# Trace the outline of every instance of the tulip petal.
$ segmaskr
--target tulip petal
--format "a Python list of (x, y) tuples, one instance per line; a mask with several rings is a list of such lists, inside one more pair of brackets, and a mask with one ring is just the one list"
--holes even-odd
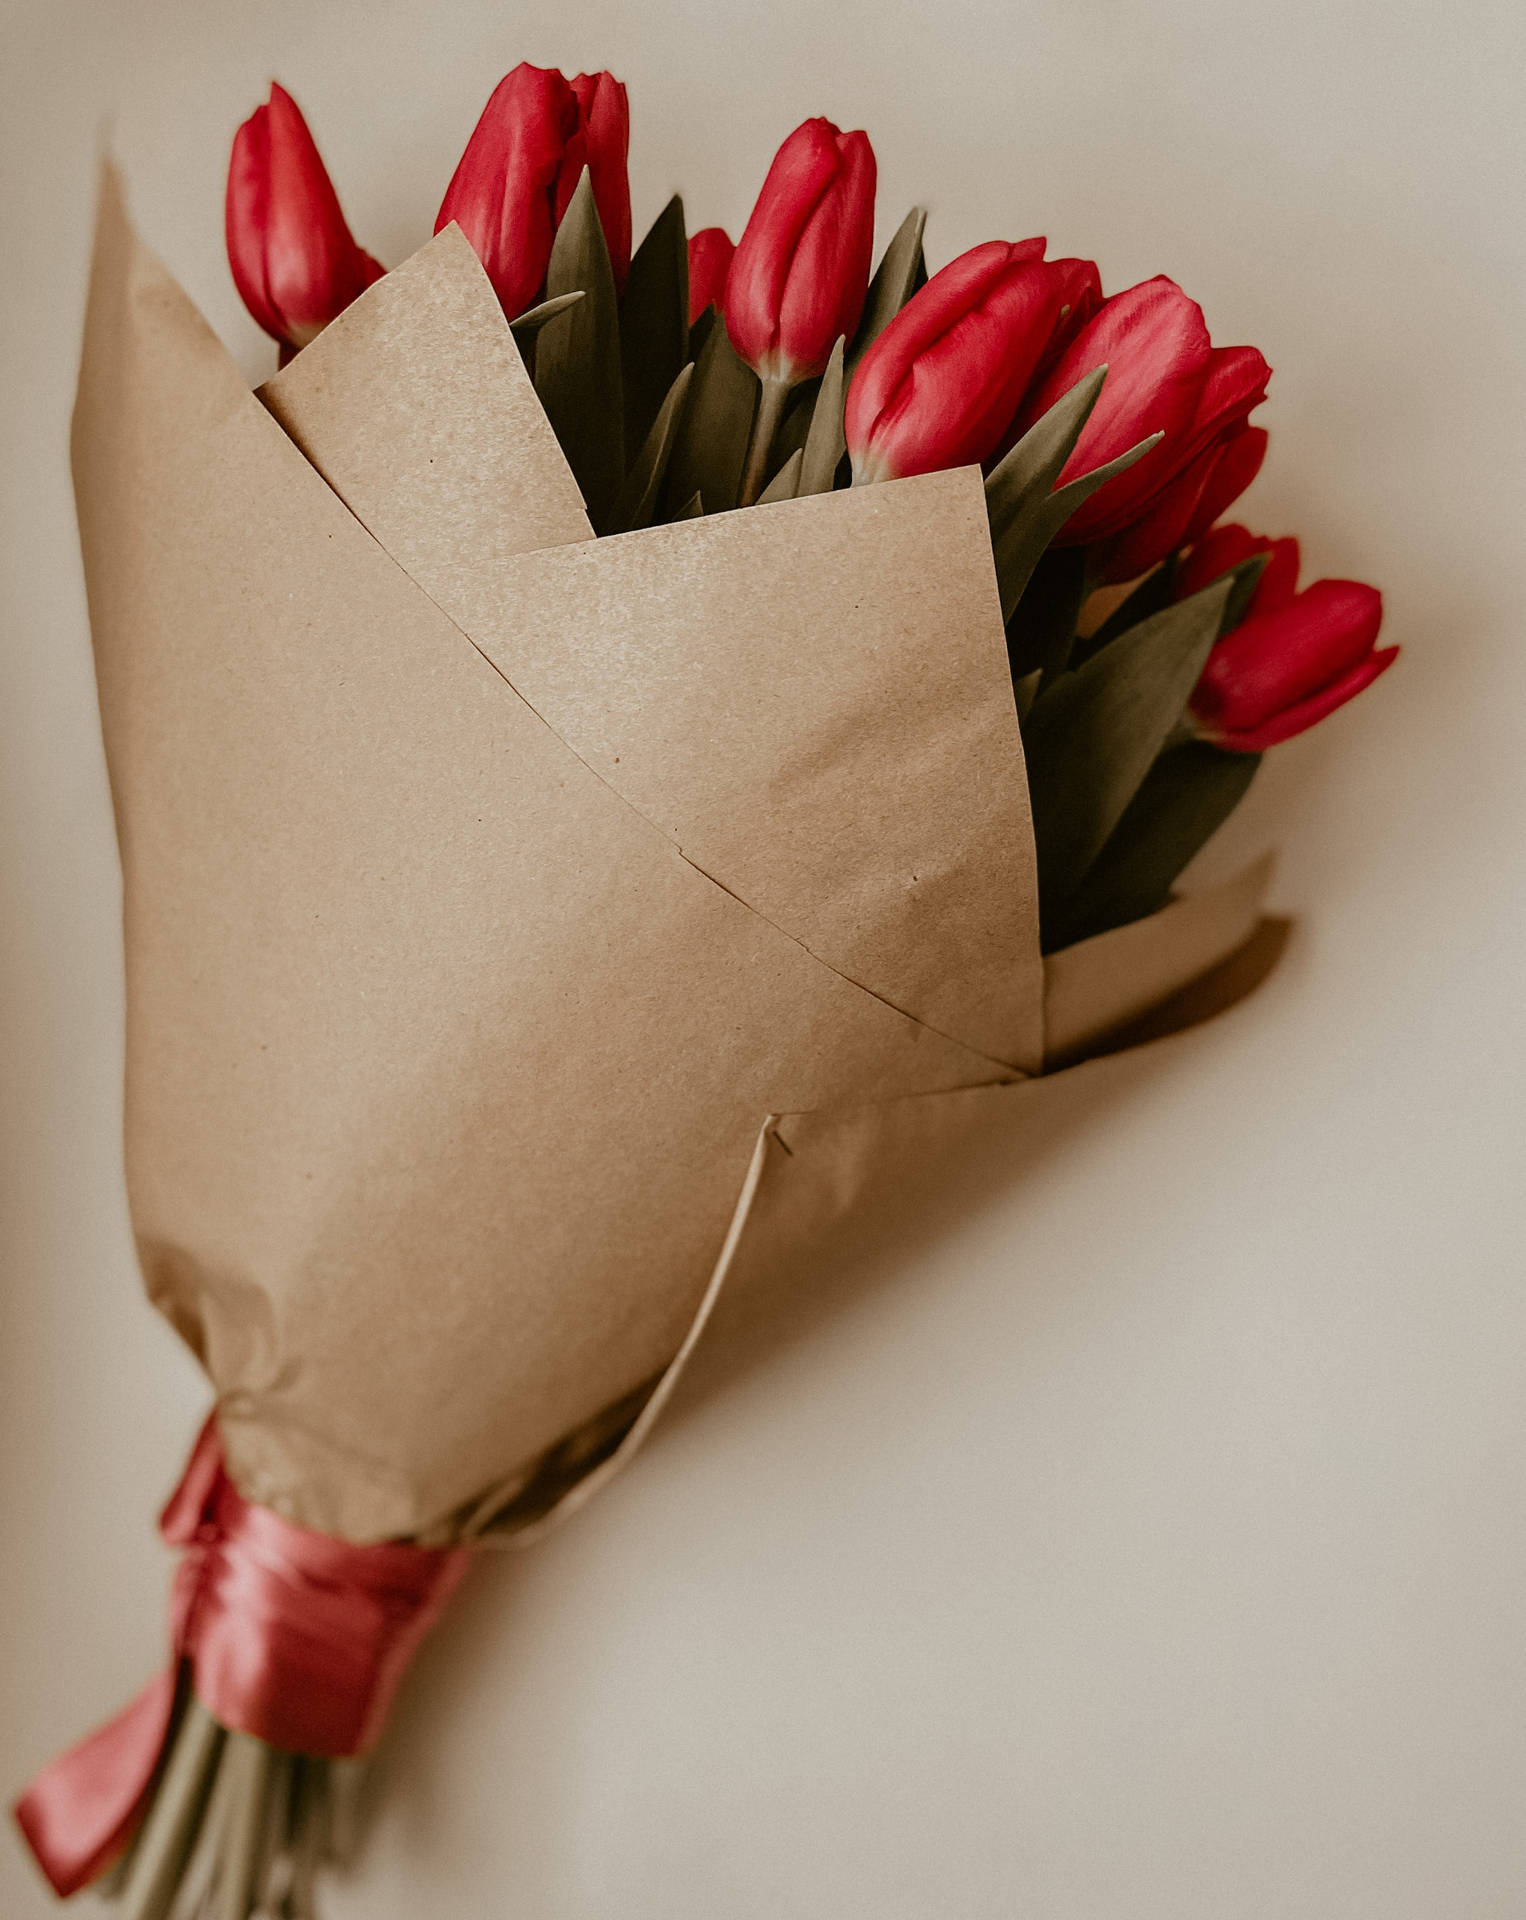
[(577, 166), (566, 189), (569, 200), (581, 170), (578, 101), (561, 73), (521, 63), (503, 78), (490, 97), (454, 173), (435, 221), (436, 233), (455, 220), (476, 251), (510, 320), (534, 303), (545, 277), (560, 211), (556, 199), (569, 147), (576, 147)]
[(926, 278), (923, 244), (927, 210), (915, 206), (906, 216), (889, 243), (870, 282), (859, 327), (846, 368), (850, 381), (860, 360), (887, 325), (903, 309)]
[(1265, 397), (1272, 369), (1255, 347), (1212, 348), (1194, 422), (1194, 438), (1199, 442), (1216, 434), (1227, 422), (1244, 419)]
[(1178, 596), (1183, 597), (1199, 589), (1256, 554), (1270, 551), (1271, 543), (1238, 523), (1224, 523), (1208, 531), (1182, 559), (1177, 568), (1175, 582)]
[(712, 227), (697, 231), (688, 241), (689, 289), (689, 324), (693, 324), (710, 305), (720, 305), (735, 246), (723, 228)]
[(334, 187), (299, 108), (284, 88), (273, 82), (268, 100), (237, 132), (230, 160), (225, 215), (229, 260), (239, 291), (257, 322), (287, 349), (304, 346), (383, 272), (380, 264), (358, 247), (345, 221)]
[(1382, 620), (1382, 597), (1372, 586), (1346, 580), (1320, 580), (1279, 610), (1250, 618), (1216, 645), (1192, 700), (1193, 712), (1215, 734), (1239, 734), (1260, 728), (1280, 714), (1315, 697), (1363, 662), (1372, 650)]
[(1162, 275), (1108, 299), (1083, 329), (1024, 408), (1024, 419), (1035, 418), (1085, 373), (1104, 362), (1110, 369), (1107, 385), (1062, 479), (1097, 468), (1154, 432), (1166, 436), (1157, 453), (1089, 503), (1066, 533), (1076, 543), (1123, 528), (1180, 464), (1179, 451), (1194, 422), (1212, 348), (1200, 306)]
[(579, 106), (586, 161), (590, 172), (593, 192), (606, 242), (617, 293), (623, 294), (632, 259), (632, 223), (628, 175), (629, 113), (627, 89), (611, 73), (577, 74), (569, 84)]
[(266, 279), (264, 241), (269, 222), (269, 107), (262, 105), (239, 128), (234, 138), (227, 183), (225, 219), (227, 252), (236, 287), (248, 310), (265, 332), (278, 340), (285, 338), (282, 322), (271, 301)]
[(1251, 609), (1251, 613), (1268, 613), (1276, 611), (1289, 604), (1296, 594), (1300, 560), (1299, 542), (1293, 537), (1284, 537), (1269, 542), (1270, 556)]
[(1215, 443), (1217, 451), (1185, 530), (1176, 544), (1192, 544), (1228, 509), (1253, 482), (1264, 463), (1269, 437), (1264, 428), (1242, 426), (1232, 428)]
[(1393, 647), (1374, 651), (1337, 680), (1310, 697), (1278, 713), (1260, 726), (1217, 733), (1205, 729), (1205, 736), (1226, 750), (1256, 755), (1308, 729), (1359, 694), (1391, 665), (1401, 649)]
[(267, 290), (272, 307), (283, 316), (288, 339), (303, 345), (365, 289), (371, 278), (346, 223), (335, 190), (302, 114), (291, 96), (277, 84), (271, 84), (268, 123), (270, 185), (265, 253)]
[(1060, 319), (1067, 276), (1042, 260), (1043, 239), (1018, 243), (988, 242), (970, 250), (939, 272), (911, 299), (864, 356), (850, 390), (846, 432), (858, 479), (903, 476), (985, 461), (999, 448)]
[(837, 128), (821, 117), (805, 121), (780, 145), (738, 245), (728, 277), (724, 306), (728, 330), (739, 355), (755, 368), (769, 361), (779, 346), (779, 312), (794, 252), (810, 218), (838, 176)]
[[(1263, 430), (1246, 428), (1208, 445), (1148, 501), (1139, 517), (1103, 545), (1097, 557), (1097, 577), (1106, 584), (1121, 583), (1140, 576), (1184, 544), (1192, 542), (1252, 482), (1266, 452), (1267, 436)], [(1067, 542), (1076, 537), (1068, 530)]]
[(873, 211), (878, 169), (871, 145), (862, 131), (838, 136), (840, 170), (831, 190), (818, 202), (803, 230), (789, 263), (779, 309), (779, 347), (796, 369), (796, 380), (818, 376), (836, 339), (856, 334), (868, 286), (873, 240)]
[(1295, 596), (1300, 560), (1298, 541), (1290, 537), (1275, 539), (1253, 533), (1238, 523), (1225, 523), (1211, 529), (1199, 539), (1175, 570), (1174, 590), (1177, 597), (1185, 597), (1256, 554), (1266, 554), (1267, 560), (1246, 617), (1279, 610)]
[(838, 335), (855, 333), (867, 289), (871, 254), (876, 167), (872, 147), (862, 130), (845, 133), (819, 117), (797, 127), (777, 152), (732, 260), (724, 297), (724, 320), (737, 354), (761, 376), (789, 387), (820, 373)]

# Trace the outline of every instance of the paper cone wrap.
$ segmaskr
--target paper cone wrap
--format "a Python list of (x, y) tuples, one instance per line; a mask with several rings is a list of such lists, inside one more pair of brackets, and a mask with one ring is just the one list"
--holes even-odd
[(1263, 877), (1041, 961), (1031, 825), (979, 471), (969, 468), (596, 540), (485, 275), (454, 228), (373, 288), (257, 395), (129, 222), (106, 176), (74, 430), (74, 468), (108, 763), (122, 853), (127, 984), (128, 1197), (147, 1288), (211, 1375), (231, 1474), (246, 1498), (353, 1542), (527, 1528), (584, 1497), (640, 1442), (711, 1315), (740, 1321), (827, 1242), (963, 1139), (1029, 1127), (1070, 1075), (1032, 1076), (1097, 1048), (1231, 954), (1254, 930)]

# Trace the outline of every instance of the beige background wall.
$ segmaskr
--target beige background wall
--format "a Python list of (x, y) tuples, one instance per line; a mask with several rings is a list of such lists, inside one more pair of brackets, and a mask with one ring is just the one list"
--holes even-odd
[[(515, 59), (615, 69), (632, 88), (638, 227), (682, 184), (694, 223), (740, 224), (774, 142), (809, 111), (872, 130), (886, 227), (925, 196), (935, 262), (992, 233), (1096, 255), (1111, 287), (1165, 269), (1201, 298), (1220, 341), (1255, 340), (1274, 362), (1273, 457), (1248, 506), (1253, 525), (1303, 534), (1310, 569), (1378, 580), (1405, 660), (1368, 698), (1275, 758), (1213, 865), (1280, 843), (1279, 906), (1301, 917), (1288, 962), (1259, 999), (1191, 1040), (932, 1249), (915, 1249), (806, 1344), (668, 1432), (618, 1491), (529, 1560), (490, 1568), (418, 1667), (381, 1772), (367, 1865), (332, 1901), (333, 1920), (868, 1920), (1510, 1920), (1526, 1911), (1522, 1166), (1526, 583), (1523, 573), (1523, 28), (1507, 0), (1399, 9), (1380, 0), (1064, 0), (529, 7), (512, 0), (7, 0), (0, 18), (0, 1107), (4, 1177), (0, 1253), (0, 1781), (8, 1789), (145, 1679), (160, 1657), (166, 1566), (149, 1526), (203, 1407), (195, 1372), (137, 1296), (120, 1186), (116, 865), (95, 721), (65, 453), (97, 130), (109, 116), (144, 228), (256, 377), (269, 361), (222, 264), (219, 196), (229, 135), (276, 72), (307, 107), (363, 242), (393, 263), (418, 243), (488, 88)], [(30, 1920), (50, 1907), (10, 1840), (0, 1843), (0, 1914)]]

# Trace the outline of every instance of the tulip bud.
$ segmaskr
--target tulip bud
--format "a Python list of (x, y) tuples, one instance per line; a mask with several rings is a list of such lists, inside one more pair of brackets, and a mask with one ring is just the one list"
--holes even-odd
[(1240, 524), (1228, 523), (1214, 527), (1183, 556), (1174, 576), (1174, 598), (1186, 599), (1253, 557), (1265, 554), (1266, 562), (1244, 617), (1281, 610), (1295, 595), (1300, 561), (1299, 543), (1292, 536), (1275, 539), (1254, 534)]
[(1264, 429), (1242, 426), (1213, 441), (1155, 496), (1139, 519), (1119, 533), (1100, 542), (1093, 550), (1094, 576), (1103, 583), (1125, 582), (1144, 574), (1177, 549), (1197, 541), (1250, 484), (1263, 463), (1269, 437)]
[(1030, 424), (1089, 372), (1105, 362), (1110, 370), (1101, 395), (1060, 477), (1060, 484), (1105, 464), (1150, 435), (1161, 433), (1161, 443), (1085, 501), (1059, 534), (1059, 545), (1100, 544), (1095, 571), (1104, 581), (1128, 580), (1207, 528), (1252, 480), (1265, 453), (1265, 435), (1246, 426), (1247, 416), (1264, 397), (1270, 369), (1256, 348), (1213, 348), (1200, 307), (1163, 275), (1107, 300), (1071, 342), (1023, 407), (1022, 425)]
[(808, 120), (786, 139), (775, 157), (730, 266), (723, 300), (727, 329), (736, 352), (765, 382), (790, 387), (822, 373), (838, 336), (853, 337), (866, 297), (872, 249), (876, 164), (866, 133), (843, 133), (827, 119)]
[(1096, 269), (1089, 261), (1043, 261), (1044, 239), (1011, 244), (994, 240), (971, 249), (935, 274), (892, 319), (863, 356), (850, 387), (845, 410), (845, 433), (856, 485), (984, 461), (1001, 445), (1033, 376), (1063, 323), (1095, 297)]
[(495, 88), (457, 166), (435, 221), (436, 233), (455, 220), (475, 249), (510, 320), (535, 303), (544, 282), (556, 231), (586, 165), (617, 286), (623, 286), (630, 262), (631, 224), (627, 171), (628, 111), (625, 88), (608, 74), (580, 75), (570, 84), (561, 73), (521, 63)]
[(726, 279), (736, 248), (723, 228), (712, 227), (697, 231), (688, 241), (689, 289), (689, 317), (691, 326), (710, 305), (722, 306)]
[(1261, 752), (1307, 729), (1359, 693), (1393, 662), (1399, 648), (1375, 649), (1382, 616), (1381, 595), (1373, 587), (1348, 580), (1325, 579), (1296, 594), (1296, 547), (1291, 574), (1284, 559), (1273, 579), (1271, 562), (1261, 586), (1273, 586), (1270, 606), (1254, 604), (1250, 617), (1214, 645), (1189, 705), (1189, 719), (1201, 737), (1230, 751)]
[(269, 98), (236, 132), (230, 160), (225, 207), (227, 252), (238, 291), (258, 324), (287, 350), (302, 348), (384, 272), (382, 266), (356, 244), (345, 221), (337, 195), (300, 110), (285, 89), (272, 82)]
[[(627, 89), (606, 71), (593, 75), (577, 75), (570, 84), (579, 107), (581, 129), (592, 191), (606, 243), (617, 292), (623, 292), (630, 267), (632, 244), (632, 225), (628, 174), (629, 114)], [(583, 158), (574, 151), (564, 161), (558, 188), (558, 223), (576, 188)]]

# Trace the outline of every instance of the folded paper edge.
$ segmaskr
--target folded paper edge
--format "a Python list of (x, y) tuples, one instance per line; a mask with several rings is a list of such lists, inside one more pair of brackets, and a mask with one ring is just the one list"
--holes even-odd
[[(368, 312), (386, 310), (386, 303), (426, 296), (437, 282), (460, 276), (470, 296), (471, 319), (506, 337), (509, 331), (470, 244), (452, 224), (362, 294), (319, 338), (254, 393), (314, 471), (421, 592), (435, 603), (570, 753), (678, 850), (685, 861), (845, 980), (925, 1028), (1012, 1073), (1039, 1072), (1042, 1058), (1042, 962), (1034, 942), (1003, 958), (998, 994), (995, 967), (986, 983), (993, 995), (984, 1017), (958, 1020), (918, 1009), (890, 983), (874, 984), (841, 953), (824, 952), (822, 943), (784, 924), (769, 905), (676, 839), (672, 826), (587, 755), (568, 729), (525, 685), (490, 637), (473, 632), (388, 534), (385, 524), (352, 499), (354, 488), (330, 474), (290, 398), (305, 368), (310, 380), (322, 379), (325, 353), (342, 352)], [(960, 497), (971, 519), (979, 518), (991, 607), (991, 674), (1007, 681), (994, 568), (987, 538), (979, 469), (971, 466), (891, 483), (898, 487), (939, 486)], [(1010, 721), (1014, 824), (1021, 823), (1016, 894), (1036, 926), (1037, 882), (1024, 748), (1008, 683), (1004, 718)], [(650, 541), (658, 534), (677, 543), (704, 537), (697, 527), (681, 522), (600, 537), (600, 548)], [(525, 547), (522, 559), (542, 555), (555, 565), (565, 549), (575, 550), (589, 543), (580, 536)], [(780, 503), (762, 512), (819, 511), (823, 499)], [(542, 413), (539, 421), (570, 486), (574, 483)], [(841, 494), (837, 504), (843, 513), (865, 510), (865, 501)], [(997, 1004), (1003, 1009), (1000, 1035), (993, 1026)], [(1029, 1008), (1021, 1019), (1009, 1011)]]
[(1275, 871), (1275, 855), (1269, 851), (1223, 885), (1176, 898), (1156, 914), (1097, 935), (1044, 957), (1044, 1071), (1061, 1067), (1092, 1051), (1232, 954), (1254, 931)]
[[(92, 275), (98, 266), (105, 242), (125, 241), (139, 263), (149, 268), (177, 298), (195, 327), (202, 349), (216, 355), (231, 376), (229, 391), (293, 457), (298, 471), (337, 503), (396, 572), (397, 579), (436, 610), (457, 636), (490, 670), (512, 699), (529, 712), (574, 764), (613, 795), (676, 860), (837, 979), (921, 1031), (962, 1049), (977, 1069), (999, 1079), (1019, 1079), (1039, 1070), (1039, 1049), (1014, 1062), (925, 1019), (836, 964), (686, 853), (668, 832), (583, 755), (526, 696), (500, 663), (397, 559), (314, 464), (280, 418), (248, 386), (226, 346), (171, 269), (148, 244), (131, 213), (124, 176), (113, 157), (105, 155), (99, 170), (96, 226), (92, 248)], [(555, 556), (562, 548), (586, 543), (568, 542), (535, 551)], [(412, 259), (428, 252), (429, 242)]]
[(521, 1548), (535, 1543), (591, 1501), (630, 1461), (641, 1448), (666, 1407), (706, 1329), (727, 1280), (761, 1184), (770, 1135), (779, 1116), (770, 1114), (763, 1120), (717, 1261), (682, 1343), (614, 1451), (575, 1484), (547, 1510), (521, 1526), (494, 1527), (491, 1517), (494, 1505), (491, 1499), (482, 1505), (486, 1516), (481, 1532), (462, 1536), (474, 1545)]
[[(1275, 856), (1268, 852), (1224, 885), (1180, 898), (1147, 919), (1096, 937), (1046, 961), (1046, 982), (1051, 961), (1071, 956), (1057, 971), (1058, 1026), (1051, 1034), (1045, 1070), (1060, 1073), (1107, 1052), (1106, 1037), (1117, 1034), (1121, 1051), (1130, 1048), (1129, 1031), (1141, 1017), (1223, 966), (1253, 941), (1258, 927), (1267, 925), (1260, 911), (1275, 868)], [(549, 1506), (517, 1527), (510, 1516), (514, 1498), (492, 1494), (477, 1507), (481, 1525), (461, 1536), (480, 1548), (516, 1549), (536, 1543), (587, 1505), (629, 1464), (644, 1445), (674, 1395), (714, 1315), (734, 1265), (761, 1186), (771, 1141), (788, 1115), (769, 1114), (761, 1126), (719, 1257), (682, 1343), (613, 1450)], [(1178, 964), (1156, 967), (1153, 988), (1145, 995), (1108, 992), (1109, 976), (1119, 959), (1164, 936)], [(903, 1096), (880, 1105), (949, 1100), (958, 1096), (946, 1092)], [(1140, 1044), (1161, 1045), (1172, 1034), (1150, 1034)], [(1007, 1083), (1014, 1088), (1036, 1084), (1032, 1078)]]

